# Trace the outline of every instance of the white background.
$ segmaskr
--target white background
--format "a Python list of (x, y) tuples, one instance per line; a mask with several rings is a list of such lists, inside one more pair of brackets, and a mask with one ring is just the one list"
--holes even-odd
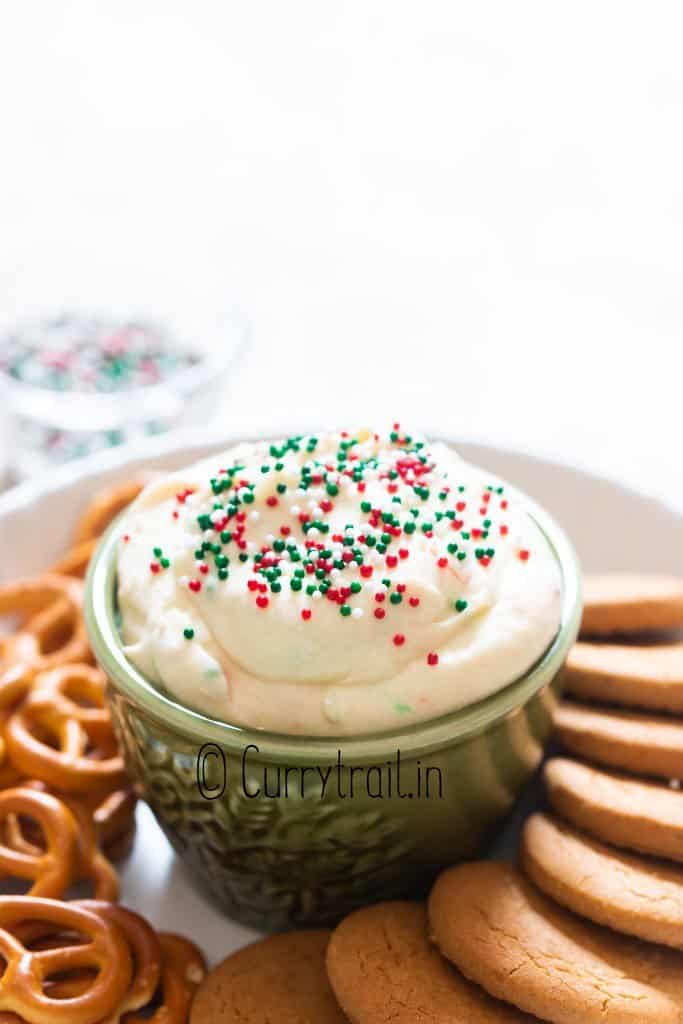
[(29, 302), (59, 301), (58, 282), (73, 272), (87, 294), (89, 276), (112, 266), (149, 267), (222, 289), (247, 312), (254, 337), (219, 414), (227, 429), (265, 430), (294, 417), (317, 423), (396, 417), (424, 430), (439, 429), (572, 461), (682, 502), (683, 272), (683, 9), (679, 3), (409, 2), (405, 0), (252, 0), (212, 2), (168, 0), (22, 0), (0, 6), (0, 305), (4, 311)]

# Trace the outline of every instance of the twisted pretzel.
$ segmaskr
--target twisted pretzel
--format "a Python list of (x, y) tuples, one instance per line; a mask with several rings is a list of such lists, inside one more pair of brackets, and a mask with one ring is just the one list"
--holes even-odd
[(144, 476), (105, 489), (97, 493), (83, 512), (77, 523), (74, 535), (74, 541), (76, 545), (98, 538), (117, 515), (135, 499), (148, 480)]
[(69, 680), (78, 679), (78, 686), (86, 689), (100, 706), (96, 708), (84, 708), (76, 704), (56, 685), (59, 699), (54, 702), (46, 691), (38, 687), (23, 706), (10, 717), (5, 726), (5, 738), (10, 757), (15, 766), (28, 777), (38, 779), (63, 792), (75, 795), (109, 791), (123, 786), (125, 782), (124, 766), (107, 712), (103, 712), (104, 698), (103, 684), (96, 682), (96, 675), (76, 677), (72, 668), (67, 674)]
[[(116, 902), (119, 894), (119, 880), (116, 870), (99, 846), (96, 824), (88, 803), (75, 798), (63, 797), (61, 801), (52, 795), (52, 800), (61, 806), (73, 825), (76, 844), (70, 883), (87, 879), (92, 881), (95, 899)], [(8, 813), (6, 821), (6, 847), (9, 852), (30, 862), (38, 862), (47, 852), (42, 837), (15, 813)], [(34, 780), (27, 783), (24, 791), (28, 794), (46, 795), (44, 783)], [(2, 812), (2, 802), (0, 798), (0, 821)]]
[[(72, 578), (51, 573), (31, 580), (23, 580), (0, 587), (0, 616), (18, 617), (21, 621), (20, 632), (4, 640), (3, 659), (7, 658), (9, 671), (18, 672), (17, 666), (22, 666), (21, 670), (30, 680), (38, 672), (61, 664), (89, 660), (90, 653), (81, 613), (82, 601), (82, 583)], [(8, 670), (5, 669), (0, 680), (0, 685)]]
[(190, 1007), (196, 991), (206, 974), (206, 964), (201, 953), (193, 943), (181, 936), (170, 933), (160, 933), (158, 937), (162, 952), (162, 967), (160, 991), (158, 998), (161, 1003), (152, 1015), (129, 1014), (125, 1018), (125, 1024), (186, 1024)]
[[(74, 880), (78, 861), (79, 839), (75, 820), (68, 807), (51, 795), (29, 788), (17, 788), (0, 791), (0, 823), (5, 822), (8, 826), (8, 840), (0, 843), (0, 870), (7, 876), (29, 879), (35, 882), (27, 895), (35, 897), (61, 898)], [(44, 836), (44, 847), (27, 844), (22, 847), (13, 841), (12, 827), (18, 820), (19, 815), (26, 817), (37, 823)]]
[(91, 558), (97, 545), (97, 538), (92, 538), (77, 543), (52, 565), (50, 572), (81, 578), (85, 576)]
[(157, 989), (161, 974), (162, 951), (158, 936), (145, 919), (131, 911), (103, 901), (79, 901), (78, 905), (97, 914), (104, 920), (117, 926), (127, 939), (133, 956), (134, 970), (131, 985), (125, 998), (114, 1014), (100, 1024), (117, 1024), (123, 1014), (146, 1007), (152, 999)]
[[(5, 972), (0, 980), (0, 1010), (13, 1012), (34, 1024), (95, 1024), (116, 1010), (125, 998), (131, 984), (132, 966), (128, 943), (119, 928), (91, 911), (75, 905), (30, 897), (0, 897), (0, 954), (6, 962)], [(54, 998), (45, 987), (52, 976), (83, 970), (96, 971), (87, 990), (70, 998)], [(65, 934), (64, 944), (45, 949), (31, 950), (17, 934), (25, 922), (37, 922), (38, 926), (53, 925), (58, 934)], [(69, 937), (74, 934), (87, 937), (87, 941), (74, 945)]]
[(55, 715), (78, 722), (94, 743), (106, 745), (112, 741), (113, 735), (111, 720), (104, 698), (106, 678), (101, 670), (84, 664), (62, 665), (47, 672), (40, 673), (35, 679), (30, 699), (30, 705), (50, 708)]

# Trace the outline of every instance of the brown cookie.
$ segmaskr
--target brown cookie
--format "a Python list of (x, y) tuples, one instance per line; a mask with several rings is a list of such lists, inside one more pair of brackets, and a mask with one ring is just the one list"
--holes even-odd
[(274, 935), (240, 950), (230, 956), (208, 974), (195, 996), (190, 1016), (190, 1024), (273, 1024), (344, 1024), (346, 1019), (336, 1002), (325, 971), (325, 953), (330, 934), (328, 930), (305, 930)]
[(340, 924), (333, 934), (327, 952), (328, 974), (338, 1000), (352, 1024), (477, 1024), (520, 1024), (536, 1019), (493, 999), (465, 979), (444, 960), (428, 939), (426, 910), (423, 904), (404, 902), (387, 902), (368, 907), (353, 913)]
[(619, 633), (636, 633), (644, 631), (662, 631), (683, 628), (683, 578), (663, 575), (646, 575), (623, 573), (589, 575), (584, 578), (584, 609), (581, 630), (581, 636), (602, 636)]
[(573, 696), (631, 707), (679, 713), (683, 712), (683, 644), (670, 644), (643, 646), (600, 644), (592, 644), (580, 642), (570, 652), (566, 667), (565, 682), (567, 691)]
[(429, 923), (440, 950), (467, 976), (495, 996), (507, 1000), (553, 1024), (680, 1024), (683, 1020), (683, 954), (640, 942), (584, 921), (550, 901), (508, 863), (481, 862), (450, 868), (439, 877), (429, 898)]
[(660, 784), (632, 779), (612, 772), (602, 771), (580, 762), (558, 757), (547, 762), (544, 769), (545, 789), (552, 807), (558, 814), (584, 831), (604, 841), (629, 849), (683, 863), (683, 793)]
[(683, 778), (683, 723), (673, 719), (629, 711), (607, 708), (603, 709), (572, 702), (565, 702), (555, 711), (555, 727), (557, 736), (562, 745), (572, 753), (596, 762), (640, 774), (672, 779)]
[(677, 948), (683, 946), (683, 869), (676, 866), (626, 853), (583, 835), (571, 827), (543, 814), (535, 814), (526, 822), (521, 843), (521, 863), (527, 875), (545, 894), (581, 916), (619, 932)]

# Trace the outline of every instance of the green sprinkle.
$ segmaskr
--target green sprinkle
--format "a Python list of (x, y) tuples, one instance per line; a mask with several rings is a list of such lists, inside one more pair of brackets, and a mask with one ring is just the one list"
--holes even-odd
[(454, 607), (457, 612), (461, 613), (466, 610), (468, 606), (468, 602), (463, 599), (457, 599), (454, 603)]
[(183, 631), (184, 637), (188, 640), (192, 640), (195, 635), (194, 629), (190, 627), (186, 627)]
[(351, 616), (351, 608), (348, 604), (344, 604), (340, 606), (340, 614), (345, 617)]
[(401, 594), (397, 591), (395, 591), (390, 594), (390, 603), (397, 605), (401, 603), (403, 599)]

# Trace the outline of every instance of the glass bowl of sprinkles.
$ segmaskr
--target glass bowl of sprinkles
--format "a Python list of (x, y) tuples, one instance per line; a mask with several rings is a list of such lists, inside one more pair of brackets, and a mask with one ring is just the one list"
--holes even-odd
[(231, 369), (246, 341), (245, 325), (235, 313), (213, 317), (160, 315), (137, 311), (66, 310), (19, 321), (0, 332), (0, 390), (8, 419), (9, 471), (18, 480), (76, 458), (192, 423), (206, 422), (224, 392)]

